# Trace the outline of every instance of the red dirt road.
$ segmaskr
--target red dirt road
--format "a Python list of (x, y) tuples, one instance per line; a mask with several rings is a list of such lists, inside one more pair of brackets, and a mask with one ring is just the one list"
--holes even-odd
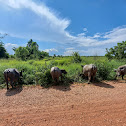
[(25, 87), (7, 91), (6, 89), (0, 90), (0, 126), (126, 126), (126, 82), (117, 82), (111, 81), (113, 82), (105, 82), (97, 84), (74, 84), (69, 87), (55, 87), (47, 89), (43, 89), (43, 88), (38, 86), (34, 87)]

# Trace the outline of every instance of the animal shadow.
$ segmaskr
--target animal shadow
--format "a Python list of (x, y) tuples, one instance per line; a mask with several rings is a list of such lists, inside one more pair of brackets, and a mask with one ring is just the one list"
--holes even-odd
[(106, 88), (113, 88), (115, 87), (111, 85), (104, 82), (101, 82), (97, 83), (93, 83), (93, 85)]
[(20, 85), (15, 88), (10, 88), (8, 91), (7, 89), (6, 96), (12, 96), (20, 93), (23, 89), (22, 85)]
[(68, 82), (64, 81), (66, 82), (62, 81), (60, 82), (56, 83), (58, 84), (53, 84), (52, 88), (57, 89), (55, 90), (66, 91), (70, 91), (71, 90), (70, 86), (72, 86), (70, 85), (74, 83), (72, 82)]
[(66, 86), (60, 85), (58, 86), (52, 86), (52, 88), (58, 90), (66, 92), (64, 91), (70, 91), (71, 90), (70, 86)]

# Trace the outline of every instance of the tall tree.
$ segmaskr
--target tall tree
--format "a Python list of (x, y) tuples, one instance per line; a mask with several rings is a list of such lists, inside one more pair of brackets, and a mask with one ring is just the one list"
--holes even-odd
[(107, 54), (106, 52), (105, 56), (109, 59), (115, 58), (118, 59), (126, 58), (126, 41), (122, 41), (122, 43), (117, 43), (117, 46), (112, 47), (114, 48), (106, 49)]
[(9, 54), (7, 53), (5, 47), (4, 49), (4, 45), (1, 41), (0, 44), (0, 58), (9, 58)]
[(9, 58), (9, 54), (7, 52), (1, 39), (2, 39), (6, 36), (8, 35), (6, 34), (4, 34), (4, 35), (0, 33), (0, 58)]
[(33, 41), (34, 40), (30, 39), (27, 44), (27, 47), (31, 48), (31, 45)]

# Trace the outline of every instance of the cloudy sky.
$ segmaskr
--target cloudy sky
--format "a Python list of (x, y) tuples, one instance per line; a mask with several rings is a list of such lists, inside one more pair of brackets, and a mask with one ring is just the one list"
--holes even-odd
[(38, 43), (40, 50), (48, 51), (50, 55), (56, 54), (57, 55), (70, 55), (74, 51), (78, 51), (80, 55), (90, 56), (91, 55), (97, 55), (102, 56), (106, 53), (104, 48), (109, 48), (115, 46), (119, 42), (126, 41), (126, 0), (0, 0), (0, 33), (4, 34), (5, 33), (9, 34), (1, 41), (3, 41), (7, 50), (10, 54), (13, 54), (12, 48), (20, 46), (26, 46), (27, 42), (32, 39)]

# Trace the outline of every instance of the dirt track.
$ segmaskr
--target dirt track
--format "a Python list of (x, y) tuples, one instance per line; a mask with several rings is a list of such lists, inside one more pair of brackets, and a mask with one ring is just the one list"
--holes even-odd
[(41, 87), (27, 87), (19, 88), (12, 90), (6, 91), (6, 89), (0, 90), (0, 126), (37, 126), (47, 126), (45, 125), (52, 126), (94, 126), (126, 126), (126, 83), (116, 82), (105, 82), (97, 84), (74, 84), (69, 87), (55, 87), (48, 89), (44, 89)]

